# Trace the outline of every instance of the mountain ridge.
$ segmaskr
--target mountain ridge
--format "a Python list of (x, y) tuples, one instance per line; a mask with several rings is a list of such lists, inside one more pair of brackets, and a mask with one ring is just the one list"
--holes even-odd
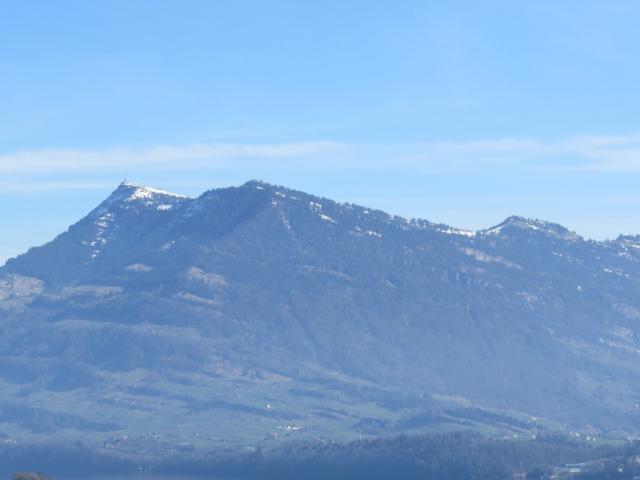
[[(151, 421), (164, 438), (176, 438), (171, 429), (177, 422), (199, 439), (218, 431), (238, 442), (273, 441), (285, 434), (331, 437), (468, 428), (503, 433), (577, 429), (605, 435), (631, 435), (640, 432), (639, 391), (640, 339), (640, 251), (633, 236), (605, 242), (588, 241), (558, 224), (514, 216), (491, 228), (474, 233), (423, 220), (408, 219), (348, 203), (342, 203), (254, 180), (237, 187), (213, 189), (191, 198), (124, 182), (101, 204), (50, 243), (31, 249), (0, 268), (0, 383), (4, 390), (0, 404), (14, 405), (21, 398), (39, 406), (46, 397), (51, 421), (57, 425), (78, 424), (76, 430), (94, 440), (116, 432), (144, 439)], [(33, 409), (8, 418), (17, 435), (33, 435)], [(93, 424), (73, 407), (78, 402), (93, 406)], [(229, 430), (229, 414), (241, 424)]]
[[(144, 205), (148, 208), (155, 206), (159, 211), (171, 209), (174, 202), (197, 202), (212, 192), (230, 189), (243, 189), (268, 190), (273, 195), (281, 195), (283, 191), (287, 191), (291, 195), (301, 195), (327, 201), (338, 206), (356, 208), (387, 216), (421, 228), (431, 227), (442, 233), (467, 236), (486, 235), (497, 234), (505, 228), (520, 228), (525, 231), (541, 231), (562, 237), (568, 240), (581, 240), (600, 243), (635, 243), (635, 239), (639, 238), (640, 234), (620, 234), (616, 239), (599, 240), (587, 239), (560, 224), (536, 218), (531, 218), (518, 215), (511, 215), (497, 224), (483, 229), (474, 230), (464, 229), (446, 224), (432, 222), (423, 218), (412, 218), (388, 213), (382, 210), (346, 202), (338, 202), (279, 185), (271, 184), (258, 179), (252, 179), (237, 187), (225, 187), (208, 190), (196, 197), (192, 197), (159, 189), (141, 184), (125, 179), (118, 186), (103, 202), (85, 217), (96, 216), (111, 204), (120, 202), (134, 204), (133, 200), (140, 200), (137, 204)], [(8, 259), (0, 268), (4, 266), (25, 253)], [(168, 199), (168, 204), (161, 203), (162, 198)]]
[[(389, 213), (380, 209), (357, 204), (350, 202), (337, 202), (321, 196), (311, 195), (319, 199), (328, 200), (339, 205), (346, 206), (350, 205), (365, 209), (384, 213), (389, 216), (398, 218), (408, 222), (416, 222), (429, 224), (439, 228), (445, 233), (458, 233), (462, 235), (486, 234), (504, 226), (515, 225), (523, 227), (527, 226), (533, 230), (552, 227), (587, 241), (601, 242), (610, 242), (625, 238), (640, 237), (640, 234), (620, 234), (615, 239), (595, 240), (586, 238), (558, 223), (533, 217), (528, 217), (516, 214), (510, 215), (500, 222), (492, 226), (475, 230), (466, 229), (447, 224), (432, 222), (424, 218), (408, 217)], [(236, 188), (251, 187), (259, 189), (267, 188), (272, 191), (285, 190), (292, 194), (310, 195), (307, 193), (281, 185), (269, 183), (259, 179), (251, 179), (239, 186), (218, 188), (206, 191), (196, 197), (192, 197), (159, 189), (127, 180), (122, 181), (120, 186), (126, 185), (139, 188), (151, 192), (163, 193), (172, 196), (186, 199), (195, 200), (209, 191), (230, 188)]]

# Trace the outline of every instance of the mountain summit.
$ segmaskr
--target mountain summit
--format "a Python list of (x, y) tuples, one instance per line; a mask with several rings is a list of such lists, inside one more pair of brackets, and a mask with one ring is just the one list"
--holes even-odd
[(174, 202), (187, 199), (187, 197), (154, 188), (141, 185), (124, 180), (117, 188), (96, 210), (107, 209), (116, 205), (124, 206), (143, 205), (147, 207), (155, 206), (162, 211), (164, 205), (172, 205)]
[(188, 436), (207, 446), (215, 442), (260, 443), (294, 435), (329, 438), (459, 428), (505, 433), (568, 429), (615, 436), (640, 433), (638, 408), (640, 371), (640, 249), (637, 237), (627, 236), (605, 242), (588, 241), (557, 224), (513, 216), (491, 229), (469, 232), (421, 220), (411, 220), (253, 180), (239, 187), (210, 190), (194, 199), (125, 182), (88, 215), (52, 241), (7, 262), (0, 270), (0, 402), (16, 436), (35, 436), (63, 428), (87, 441), (103, 442), (115, 434), (162, 443)]
[(480, 233), (497, 235), (498, 234), (504, 234), (509, 231), (513, 232), (517, 230), (528, 232), (533, 232), (550, 236), (565, 240), (579, 240), (580, 238), (576, 233), (569, 230), (561, 225), (536, 219), (531, 219), (519, 216), (511, 216), (498, 225), (483, 231)]

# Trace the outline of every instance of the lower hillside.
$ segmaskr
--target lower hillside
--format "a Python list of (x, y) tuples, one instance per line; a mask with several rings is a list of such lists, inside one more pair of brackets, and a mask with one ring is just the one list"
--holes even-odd
[(158, 455), (132, 456), (79, 445), (63, 447), (52, 444), (27, 447), (0, 445), (1, 466), (0, 474), (7, 475), (13, 471), (37, 470), (66, 478), (82, 478), (88, 475), (124, 476), (143, 473), (158, 478), (178, 475), (182, 478), (259, 479), (327, 479), (348, 480), (365, 478), (369, 479), (498, 480), (520, 478), (539, 480), (564, 478), (609, 480), (632, 478), (640, 473), (639, 461), (640, 446), (632, 442), (621, 446), (600, 445), (560, 436), (523, 440), (500, 440), (459, 433), (455, 434), (423, 436), (403, 436), (386, 439), (339, 442), (291, 442), (275, 448), (235, 448), (219, 449), (203, 453), (184, 452), (168, 456)]

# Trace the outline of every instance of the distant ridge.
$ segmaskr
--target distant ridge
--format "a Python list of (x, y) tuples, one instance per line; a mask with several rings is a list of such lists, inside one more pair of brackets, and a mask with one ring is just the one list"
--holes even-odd
[[(506, 227), (510, 227), (541, 231), (558, 235), (564, 235), (569, 239), (583, 238), (578, 234), (557, 223), (535, 218), (530, 218), (518, 215), (511, 215), (501, 222), (493, 226), (477, 230), (464, 229), (442, 224), (435, 224), (424, 219), (410, 218), (397, 215), (389, 215), (411, 222), (436, 226), (442, 233), (456, 234), (471, 236), (478, 234), (496, 234)], [(109, 197), (119, 197), (128, 193), (142, 197), (150, 197), (154, 195), (167, 196), (192, 200), (198, 199), (184, 195), (174, 193), (154, 187), (135, 182), (125, 178)], [(254, 188), (258, 190), (265, 189), (272, 191), (287, 191), (293, 193), (304, 193), (279, 185), (272, 184), (258, 179), (252, 179), (237, 187), (230, 188)], [(640, 235), (621, 235), (618, 239), (640, 237)], [(344, 203), (334, 202), (340, 205), (347, 205), (360, 206), (349, 202)], [(369, 210), (382, 211), (378, 209), (359, 206)], [(601, 242), (608, 242), (611, 240), (605, 240)]]
[(294, 436), (329, 438), (469, 429), (497, 435), (532, 435), (542, 431), (578, 431), (620, 438), (640, 434), (640, 236), (622, 236), (610, 241), (589, 241), (557, 224), (513, 215), (494, 227), (473, 232), (419, 219), (410, 219), (253, 180), (237, 187), (210, 189), (194, 199), (124, 181), (98, 207), (50, 242), (8, 261), (0, 271), (0, 406), (16, 437), (32, 440), (42, 433), (38, 425), (44, 417), (50, 431), (65, 429), (81, 440), (101, 443), (119, 434), (147, 446), (195, 442), (203, 447), (225, 443), (264, 445)]

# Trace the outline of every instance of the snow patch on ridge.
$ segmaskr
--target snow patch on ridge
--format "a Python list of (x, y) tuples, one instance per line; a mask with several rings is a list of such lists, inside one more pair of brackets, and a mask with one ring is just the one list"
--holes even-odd
[(459, 229), (452, 227), (448, 227), (446, 228), (438, 228), (437, 230), (438, 232), (450, 235), (455, 235), (464, 236), (472, 238), (475, 237), (477, 232), (469, 230)]
[(319, 217), (324, 221), (326, 221), (332, 223), (337, 223), (337, 221), (331, 217), (327, 215), (323, 214), (320, 214)]
[(509, 268), (512, 268), (517, 270), (521, 270), (523, 268), (521, 266), (515, 263), (511, 262), (507, 260), (502, 257), (496, 256), (492, 256), (481, 251), (476, 249), (470, 248), (461, 248), (460, 251), (466, 255), (473, 257), (476, 261), (486, 263), (499, 263)]
[(107, 231), (109, 227), (114, 221), (114, 217), (112, 213), (107, 212), (96, 219), (95, 224), (97, 228), (95, 239), (90, 242), (81, 242), (84, 244), (93, 247), (91, 258), (94, 259), (101, 253), (101, 248), (107, 244)]
[(167, 196), (181, 199), (185, 199), (190, 198), (183, 195), (177, 194), (163, 190), (151, 187), (141, 185), (131, 182), (125, 181), (119, 186), (123, 187), (127, 187), (133, 190), (132, 192), (126, 200), (127, 201), (132, 201), (146, 199), (152, 199), (156, 196)]

